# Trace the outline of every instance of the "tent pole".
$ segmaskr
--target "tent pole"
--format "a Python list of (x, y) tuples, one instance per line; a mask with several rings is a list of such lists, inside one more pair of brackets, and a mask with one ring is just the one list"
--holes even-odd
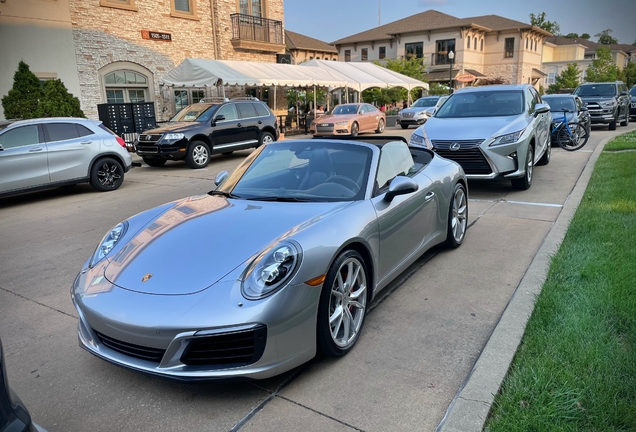
[(313, 108), (314, 110), (314, 114), (315, 114), (317, 107), (316, 103), (317, 99), (316, 92), (316, 87), (314, 84), (313, 88), (314, 98), (314, 104)]

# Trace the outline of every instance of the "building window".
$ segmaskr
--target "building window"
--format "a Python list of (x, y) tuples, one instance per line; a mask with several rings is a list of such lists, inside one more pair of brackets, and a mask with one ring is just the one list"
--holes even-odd
[(420, 43), (409, 43), (405, 44), (405, 55), (407, 59), (409, 59), (413, 57), (419, 58), (423, 58), (423, 42), (418, 42)]
[(196, 0), (171, 0), (171, 16), (183, 18), (194, 19), (198, 19), (196, 12)]
[(362, 48), (361, 51), (361, 60), (363, 61), (367, 61), (368, 59), (368, 48)]
[(447, 40), (440, 40), (436, 41), (436, 59), (435, 64), (438, 65), (449, 64), (448, 53), (452, 51), (456, 53), (455, 43), (455, 39), (451, 39)]
[(102, 86), (103, 96), (104, 100), (108, 103), (131, 103), (150, 102), (154, 93), (154, 87), (152, 81), (152, 74), (144, 68), (133, 63), (119, 62), (105, 66), (99, 73)]
[(547, 77), (546, 84), (550, 85), (555, 83), (555, 79), (556, 73), (552, 72), (549, 72)]
[(525, 48), (528, 49), (529, 42), (529, 38), (526, 38)]
[(470, 49), (471, 43), (471, 38), (469, 35), (467, 38), (467, 49)]
[(249, 15), (257, 17), (263, 17), (264, 15), (262, 5), (262, 0), (240, 0), (239, 5), (239, 12), (242, 14)]
[(379, 59), (384, 59), (386, 56), (386, 48), (385, 46), (381, 46), (380, 48), (379, 46)]
[(345, 50), (344, 52), (345, 62), (350, 62), (351, 60), (351, 51), (349, 50)]
[(474, 50), (477, 50), (477, 39), (475, 36), (474, 41)]
[(505, 52), (504, 57), (506, 58), (510, 58), (514, 57), (514, 44), (515, 38), (506, 38), (505, 41)]
[(34, 72), (34, 73), (37, 77), (39, 80), (41, 86), (43, 87), (46, 82), (48, 81), (57, 79), (57, 74), (55, 73), (38, 72)]
[(100, 6), (106, 7), (110, 7), (129, 10), (138, 11), (138, 9), (135, 4), (135, 0), (100, 0)]
[(484, 46), (484, 42), (483, 37), (480, 42), (480, 51), (483, 51)]

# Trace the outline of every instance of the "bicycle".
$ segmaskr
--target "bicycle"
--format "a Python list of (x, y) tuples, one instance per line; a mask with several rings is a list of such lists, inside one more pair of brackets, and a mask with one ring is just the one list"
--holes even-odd
[(551, 132), (552, 136), (556, 136), (559, 146), (566, 151), (575, 151), (581, 149), (587, 142), (589, 138), (590, 132), (589, 128), (579, 123), (569, 123), (567, 114), (575, 111), (562, 108), (564, 115), (562, 119), (553, 119), (553, 123), (555, 126)]

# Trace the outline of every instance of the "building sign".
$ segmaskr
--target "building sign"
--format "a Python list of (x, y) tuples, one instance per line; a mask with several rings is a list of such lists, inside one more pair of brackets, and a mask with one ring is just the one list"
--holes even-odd
[(146, 30), (142, 30), (141, 32), (142, 38), (147, 40), (168, 41), (168, 42), (172, 41), (172, 38), (170, 33), (165, 33), (153, 31)]
[(459, 82), (473, 82), (476, 78), (476, 76), (468, 73), (464, 74), (461, 74), (456, 77), (455, 80)]

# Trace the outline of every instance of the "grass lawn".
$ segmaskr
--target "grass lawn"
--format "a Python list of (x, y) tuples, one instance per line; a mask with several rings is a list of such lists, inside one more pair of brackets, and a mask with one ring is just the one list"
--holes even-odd
[[(573, 219), (559, 251), (553, 258), (548, 276), (511, 367), (492, 408), (486, 427), (490, 431), (636, 431), (636, 152), (613, 153), (604, 151), (598, 160), (584, 197)], [(636, 149), (636, 133), (631, 132), (606, 145), (605, 150)]]

